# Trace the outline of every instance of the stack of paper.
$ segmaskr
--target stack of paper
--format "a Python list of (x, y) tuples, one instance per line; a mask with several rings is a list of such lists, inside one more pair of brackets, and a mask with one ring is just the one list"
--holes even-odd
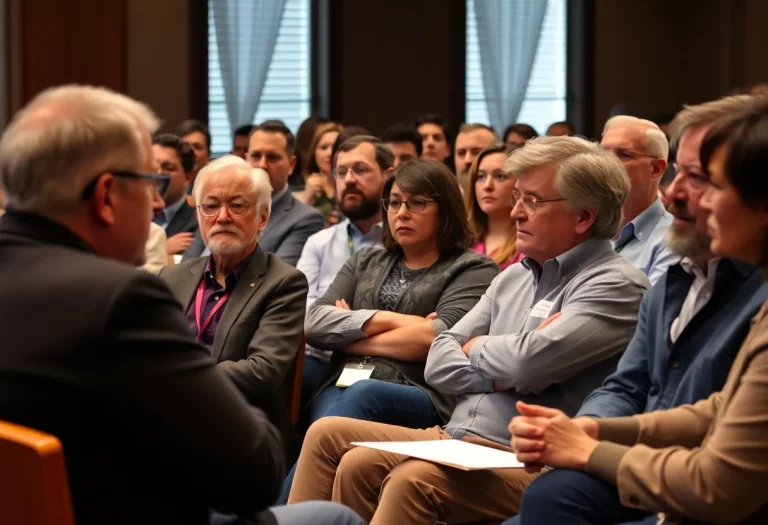
[(464, 470), (477, 470), (511, 468), (523, 468), (523, 464), (518, 461), (515, 454), (492, 448), (486, 447), (455, 439), (448, 439), (444, 440), (401, 442), (353, 442), (352, 445), (365, 447), (408, 456)]

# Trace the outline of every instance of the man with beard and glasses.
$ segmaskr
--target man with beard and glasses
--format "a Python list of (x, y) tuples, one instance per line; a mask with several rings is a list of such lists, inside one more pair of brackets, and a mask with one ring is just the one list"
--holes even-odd
[[(677, 115), (671, 125), (672, 139), (678, 142), (676, 176), (667, 191), (669, 210), (674, 216), (665, 240), (670, 250), (684, 258), (679, 264), (671, 266), (644, 298), (634, 336), (618, 365), (617, 371), (586, 398), (575, 419), (592, 437), (597, 438), (597, 422), (592, 418), (622, 417), (694, 403), (721, 389), (737, 352), (748, 332), (751, 320), (768, 296), (768, 290), (757, 268), (741, 262), (712, 256), (707, 228), (707, 212), (698, 203), (709, 185), (698, 156), (703, 138), (716, 120), (744, 108), (751, 97), (739, 96), (687, 107)], [(521, 514), (504, 525), (565, 523), (576, 524), (641, 522), (655, 525), (656, 517), (645, 511), (623, 506), (616, 486), (580, 471), (556, 468), (530, 484), (523, 497)]]
[(199, 171), (193, 190), (202, 237), (211, 252), (210, 256), (167, 267), (160, 273), (186, 313), (187, 321), (198, 341), (204, 345), (217, 363), (217, 367), (228, 376), (250, 403), (262, 409), (282, 434), (287, 460), (293, 460), (295, 438), (287, 405), (288, 374), (302, 339), (307, 285), (304, 275), (274, 254), (266, 252), (261, 246), (260, 237), (270, 217), (272, 189), (267, 172), (250, 166), (242, 157), (227, 155), (208, 164)]
[[(349, 257), (362, 248), (380, 245), (382, 213), (380, 202), (382, 187), (393, 170), (394, 155), (390, 148), (371, 135), (358, 135), (348, 139), (340, 145), (333, 161), (338, 204), (346, 219), (309, 237), (296, 267), (306, 275), (309, 286), (306, 304), (308, 308), (323, 295)], [(331, 354), (307, 345), (303, 369), (302, 392), (302, 413), (324, 373)]]

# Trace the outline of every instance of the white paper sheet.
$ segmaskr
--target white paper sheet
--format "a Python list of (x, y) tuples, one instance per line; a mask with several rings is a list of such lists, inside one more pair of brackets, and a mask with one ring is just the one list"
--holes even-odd
[(403, 442), (353, 442), (352, 445), (359, 446), (400, 454), (464, 470), (477, 470), (507, 468), (522, 468), (523, 464), (518, 461), (515, 454), (454, 439), (444, 440)]

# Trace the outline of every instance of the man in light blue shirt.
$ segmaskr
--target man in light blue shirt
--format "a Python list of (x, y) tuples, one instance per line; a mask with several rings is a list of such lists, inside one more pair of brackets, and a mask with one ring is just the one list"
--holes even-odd
[[(307, 307), (311, 306), (328, 288), (341, 268), (351, 255), (362, 248), (380, 246), (382, 211), (380, 199), (383, 185), (393, 170), (394, 156), (390, 148), (374, 137), (363, 135), (350, 138), (340, 146), (334, 164), (334, 171), (337, 188), (338, 204), (346, 219), (309, 237), (296, 267), (306, 275), (309, 285)], [(302, 407), (306, 406), (323, 375), (329, 358), (329, 353), (307, 346), (302, 382)]]
[(660, 179), (666, 170), (669, 147), (666, 136), (653, 122), (629, 116), (612, 117), (606, 122), (600, 146), (613, 152), (622, 163), (629, 177), (631, 186), (630, 194), (623, 208), (623, 223), (618, 235), (613, 241), (614, 249), (647, 275), (652, 284), (662, 276), (670, 265), (677, 263), (680, 257), (668, 249), (663, 241), (673, 217), (665, 209), (658, 195)]

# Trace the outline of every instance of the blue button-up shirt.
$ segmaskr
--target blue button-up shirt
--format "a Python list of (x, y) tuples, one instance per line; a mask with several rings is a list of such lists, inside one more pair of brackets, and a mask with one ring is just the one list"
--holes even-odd
[[(349, 241), (352, 240), (352, 253), (366, 247), (380, 246), (381, 234), (382, 227), (381, 223), (374, 225), (369, 232), (365, 234), (347, 218), (341, 222), (325, 229), (309, 237), (304, 247), (296, 268), (305, 274), (309, 287), (307, 299), (307, 309), (323, 295), (335, 278), (338, 272), (350, 257)], [(308, 345), (306, 353), (328, 360), (327, 354)]]
[(666, 211), (659, 198), (655, 202), (622, 228), (617, 239), (613, 241), (614, 248), (618, 250), (623, 256), (647, 275), (651, 284), (655, 284), (671, 265), (679, 262), (680, 256), (671, 252), (664, 242), (665, 235), (673, 219), (672, 215)]

